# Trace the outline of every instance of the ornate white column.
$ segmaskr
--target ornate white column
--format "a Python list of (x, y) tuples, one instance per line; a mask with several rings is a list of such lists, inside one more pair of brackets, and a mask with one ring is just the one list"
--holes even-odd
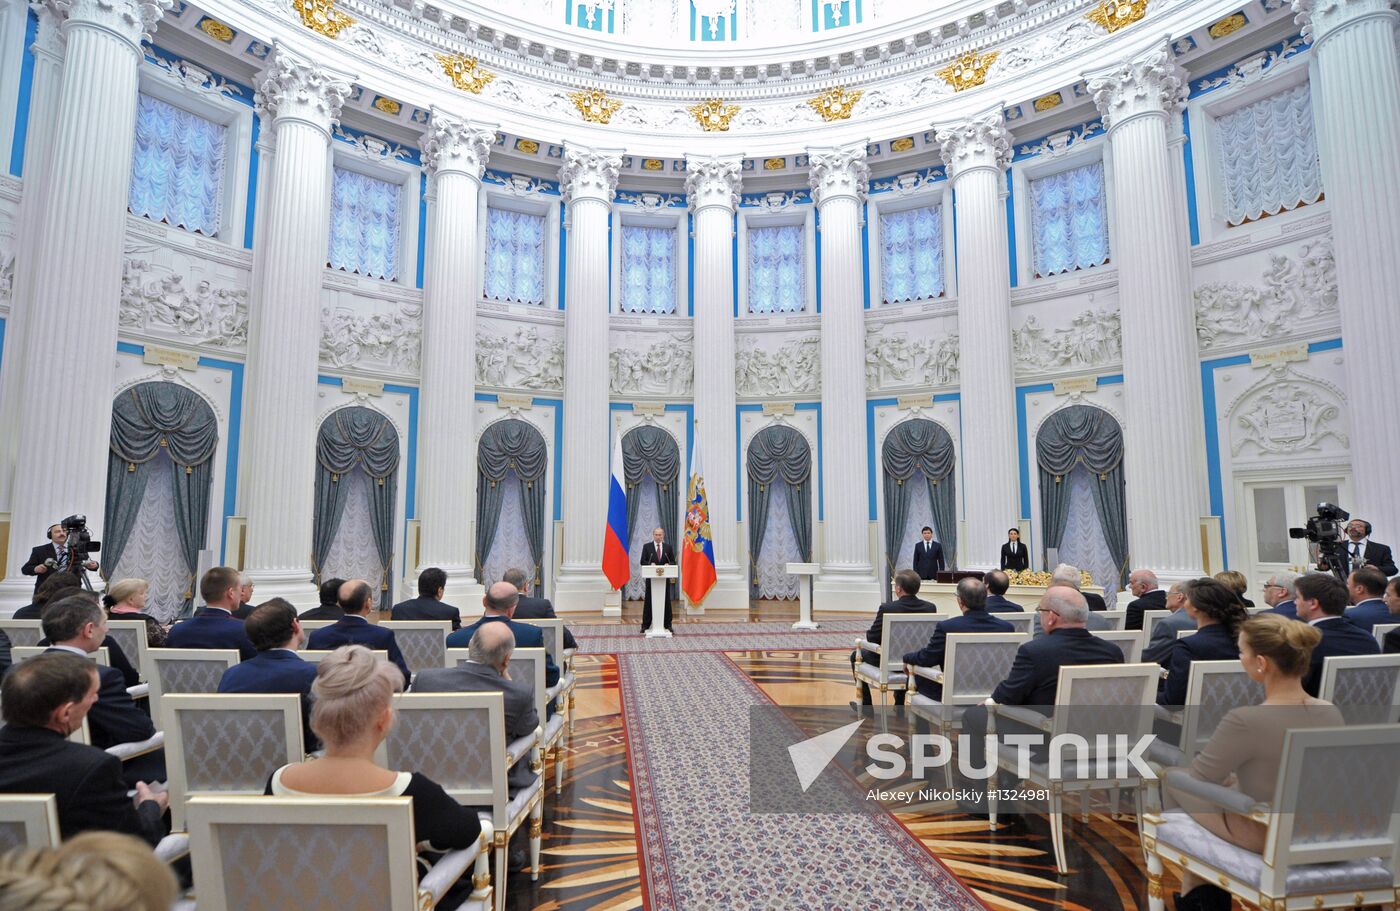
[(462, 366), (475, 364), (476, 306), (475, 292), (478, 285), (478, 199), (481, 177), (496, 134), (495, 127), (470, 124), (434, 110), (422, 144), (430, 197), (426, 243), (423, 310), (418, 493), (421, 544), (418, 569), (436, 565), (448, 573), (447, 601), (459, 608), (475, 609), (472, 596), (482, 590), (473, 577), (477, 471), (474, 426), (475, 371)]
[(36, 236), (32, 246), (23, 334), (28, 339), (44, 339), (43, 362), (54, 370), (26, 370), (16, 420), (3, 431), (18, 440), (8, 564), (12, 585), (5, 585), (10, 603), (33, 586), (18, 573), (30, 547), (48, 525), (72, 513), (86, 513), (95, 536), (100, 536), (105, 495), (108, 446), (106, 418), (89, 419), (110, 409), (118, 324), (115, 301), (120, 285), (135, 124), (140, 43), (172, 1), (72, 0), (61, 28), (66, 48), (51, 141), (43, 153), (49, 160)]
[[(866, 421), (864, 294), (861, 240), (862, 211), (869, 171), (865, 159), (865, 142), (839, 147), (809, 149), (809, 179), (819, 216), (821, 252), (821, 468), (824, 481), (823, 544), (821, 571), (813, 586), (822, 607), (874, 604), (880, 590), (870, 555)], [(820, 594), (838, 596), (822, 601)]]
[(738, 562), (735, 359), (733, 276), (733, 221), (741, 185), (742, 156), (712, 157), (688, 156), (686, 186), (694, 222), (694, 261), (692, 266), (695, 288), (694, 317), (694, 407), (701, 441), (718, 581), (703, 603), (705, 607), (724, 609), (748, 609), (748, 588)]
[(1324, 187), (1331, 207), (1352, 441), (1353, 503), (1339, 505), (1374, 524), (1378, 539), (1400, 535), (1400, 461), (1400, 426), (1387, 417), (1394, 406), (1389, 382), (1378, 382), (1378, 367), (1393, 364), (1400, 345), (1400, 316), (1393, 303), (1400, 279), (1400, 175), (1395, 166), (1395, 150), (1400, 147), (1400, 76), (1397, 72), (1397, 13), (1386, 0), (1293, 0), (1304, 35), (1312, 39), (1311, 96), (1318, 127), (1317, 140)]
[(1006, 529), (1015, 525), (1020, 515), (1017, 496), (1019, 474), (1011, 342), (1008, 238), (1004, 203), (1005, 183), (1004, 172), (1011, 159), (1010, 137), (1000, 107), (962, 122), (935, 127), (955, 198), (956, 255), (962, 443), (961, 462), (966, 520), (956, 556), (960, 569), (997, 568)]
[(566, 274), (563, 438), (555, 442), (563, 448), (562, 492), (563, 560), (555, 586), (555, 605), (560, 610), (601, 610), (609, 586), (601, 571), (603, 536), (607, 516), (610, 443), (608, 350), (610, 265), (608, 217), (621, 163), (621, 152), (568, 145), (559, 179), (566, 203), (568, 228)]
[(245, 569), (264, 597), (281, 596), (299, 606), (317, 603), (312, 578), (311, 553), (314, 500), (316, 415), (321, 289), (329, 232), (331, 130), (351, 86), (343, 76), (322, 70), (280, 48), (259, 78), (257, 103), (265, 125), (270, 122), (276, 145), (255, 251), (245, 416), (245, 435), (239, 491), (242, 512), (247, 518)]
[(1201, 576), (1203, 564), (1199, 521), (1204, 503), (1202, 456), (1204, 452), (1198, 346), (1188, 268), (1189, 238), (1175, 214), (1178, 206), (1171, 119), (1180, 115), (1187, 83), (1165, 43), (1136, 59), (1089, 76), (1089, 87), (1107, 126), (1113, 174), (1109, 192), (1116, 228), (1113, 255), (1118, 271), (1125, 402), (1124, 467), (1131, 566), (1154, 570), (1163, 581)]

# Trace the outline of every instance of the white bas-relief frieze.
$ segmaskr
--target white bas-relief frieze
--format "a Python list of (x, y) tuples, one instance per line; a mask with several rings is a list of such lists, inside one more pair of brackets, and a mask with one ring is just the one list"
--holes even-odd
[(735, 353), (736, 383), (736, 394), (743, 396), (780, 396), (820, 392), (820, 339), (816, 335), (787, 341), (772, 351), (759, 346), (755, 339), (740, 343)]
[(223, 348), (243, 348), (247, 345), (248, 322), (248, 294), (247, 290), (218, 286), (203, 278), (190, 286), (182, 274), (173, 271), (158, 278), (147, 278), (152, 263), (144, 258), (130, 256), (125, 260), (119, 309), (119, 325), (123, 330), (174, 335), (187, 343)]
[(900, 387), (931, 387), (952, 385), (957, 382), (959, 374), (959, 335), (953, 332), (934, 337), (911, 338), (896, 327), (888, 331), (884, 329), (867, 332), (866, 338), (866, 355), (865, 364), (867, 389), (880, 389)]
[(1212, 348), (1246, 341), (1286, 336), (1301, 323), (1336, 314), (1337, 307), (1337, 282), (1332, 237), (1325, 234), (1304, 244), (1295, 255), (1271, 254), (1269, 266), (1263, 276), (1263, 286), (1230, 281), (1206, 283), (1195, 289), (1196, 326), (1201, 347)]
[(319, 361), (333, 368), (357, 367), (415, 374), (419, 368), (421, 347), (421, 304), (406, 301), (382, 303), (379, 309), (367, 312), (344, 306), (322, 306)]
[(476, 359), (477, 381), (480, 385), (512, 389), (559, 390), (563, 388), (564, 346), (562, 338), (554, 335), (542, 335), (536, 326), (519, 326), (500, 335), (486, 329), (478, 328), (476, 339)]
[(617, 394), (689, 395), (693, 390), (693, 335), (676, 336), (653, 333), (629, 333), (614, 336), (609, 353), (610, 393)]
[(1330, 438), (1339, 449), (1345, 450), (1349, 445), (1342, 418), (1342, 393), (1333, 385), (1298, 373), (1286, 364), (1271, 368), (1269, 377), (1247, 390), (1230, 409), (1234, 429), (1231, 456), (1257, 456), (1290, 455), (1323, 449), (1322, 443)]
[(1102, 366), (1121, 362), (1122, 348), (1120, 318), (1117, 310), (1087, 309), (1074, 316), (1069, 326), (1050, 329), (1041, 326), (1033, 315), (1012, 332), (1013, 355), (1018, 373), (1027, 373)]

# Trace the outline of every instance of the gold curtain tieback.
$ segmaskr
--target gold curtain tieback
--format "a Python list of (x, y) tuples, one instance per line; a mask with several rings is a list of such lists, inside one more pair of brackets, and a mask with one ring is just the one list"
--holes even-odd
[(129, 462), (127, 470), (130, 473), (134, 473), (136, 469), (136, 464), (133, 462)]
[(187, 465), (185, 468), (185, 475), (192, 475), (192, 466)]
[(384, 481), (385, 479), (381, 477), (377, 479), (378, 485), (378, 486), (383, 487), (384, 485)]
[(332, 472), (331, 479), (332, 483), (338, 483), (339, 477), (339, 473)]
[(1055, 478), (1055, 483), (1061, 483), (1062, 479), (1062, 475), (1056, 475)]
[(158, 445), (163, 448), (168, 448), (168, 441), (166, 437), (161, 437), (159, 441)]

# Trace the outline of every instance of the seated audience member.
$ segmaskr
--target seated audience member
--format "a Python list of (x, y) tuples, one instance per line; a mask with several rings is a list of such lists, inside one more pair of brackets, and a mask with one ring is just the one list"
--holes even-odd
[(1297, 619), (1295, 583), (1301, 574), (1288, 571), (1279, 571), (1269, 576), (1263, 590), (1264, 602), (1269, 605), (1268, 613), (1273, 613), (1289, 619)]
[(1233, 593), (1244, 607), (1251, 608), (1255, 606), (1253, 602), (1245, 596), (1248, 588), (1248, 580), (1242, 573), (1232, 570), (1226, 570), (1217, 573), (1213, 576), (1214, 580), (1222, 584)]
[[(505, 624), (489, 623), (482, 626), (473, 635), (468, 646), (469, 654), (467, 663), (458, 667), (425, 669), (419, 673), (412, 688), (413, 693), (469, 692), (500, 692), (504, 694), (506, 739), (510, 741), (527, 735), (540, 725), (531, 682), (509, 677), (509, 664), (516, 642)], [(533, 783), (536, 776), (529, 768), (529, 756), (524, 756), (513, 765), (508, 774), (511, 794)]]
[[(515, 586), (520, 594), (515, 608), (512, 614), (512, 619), (522, 620), (537, 619), (558, 619), (551, 601), (544, 598), (529, 596), (530, 585), (525, 572), (517, 568), (506, 569), (502, 576), (502, 580)], [(563, 639), (562, 648), (567, 649), (577, 649), (577, 643), (566, 625), (563, 629)]]
[(318, 606), (301, 613), (298, 619), (303, 621), (340, 620), (345, 614), (338, 602), (340, 588), (346, 581), (339, 578), (330, 578), (322, 581), (318, 589), (319, 599)]
[(365, 580), (351, 580), (342, 584), (339, 594), (339, 602), (344, 614), (335, 624), (312, 631), (307, 647), (318, 650), (335, 649), (345, 645), (358, 644), (373, 650), (387, 651), (390, 661), (402, 672), (404, 687), (411, 681), (411, 674), (392, 630), (371, 624), (368, 617), (373, 605), (373, 590)]
[[(963, 615), (938, 622), (925, 648), (903, 655), (904, 664), (926, 667), (942, 667), (946, 649), (946, 636), (951, 633), (1015, 632), (1011, 623), (989, 614), (986, 608), (987, 586), (974, 578), (964, 578), (956, 584), (957, 603)], [(922, 677), (914, 677), (914, 682), (918, 692), (936, 701), (942, 700), (942, 685)]]
[(135, 783), (135, 802), (129, 797), (121, 760), (98, 747), (68, 741), (100, 697), (98, 667), (91, 660), (54, 649), (13, 667), (0, 684), (0, 704), (5, 726), (0, 729), (0, 793), (55, 793), (62, 837), (66, 839), (89, 829), (110, 830), (136, 835), (154, 847), (167, 831), (162, 819), (167, 801), (165, 793), (155, 793), (145, 783)]
[(155, 856), (150, 847), (136, 838), (116, 833), (92, 831), (81, 834), (55, 848), (41, 847), (18, 848), (0, 857), (0, 911), (55, 911), (80, 908), (84, 911), (168, 911), (180, 895), (173, 872)]
[(1330, 574), (1306, 573), (1295, 583), (1298, 619), (1311, 624), (1322, 634), (1321, 640), (1312, 651), (1309, 670), (1303, 679), (1303, 688), (1310, 696), (1317, 696), (1320, 687), (1323, 661), (1326, 657), (1336, 655), (1366, 655), (1379, 653), (1379, 647), (1374, 637), (1344, 616), (1348, 596), (1345, 586)]
[[(1240, 624), (1238, 642), (1241, 664), (1250, 678), (1264, 685), (1263, 704), (1234, 708), (1223, 717), (1207, 745), (1191, 760), (1190, 773), (1193, 778), (1236, 789), (1261, 802), (1273, 801), (1286, 732), (1290, 730), (1344, 725), (1343, 715), (1333, 706), (1304, 692), (1301, 679), (1309, 667), (1312, 653), (1323, 637), (1316, 629), (1269, 613), (1262, 613)], [(1204, 828), (1224, 840), (1255, 853), (1263, 853), (1267, 826), (1242, 814), (1227, 811), (1164, 780), (1165, 801), (1185, 809)], [(1230, 908), (1230, 895), (1187, 872), (1175, 904), (1178, 909)]]
[(453, 630), (460, 628), (460, 610), (442, 601), (448, 576), (441, 568), (429, 567), (421, 572), (418, 578), (418, 597), (400, 602), (391, 608), (391, 621), (429, 620), (434, 621), (449, 620)]
[(192, 618), (175, 623), (168, 632), (166, 646), (172, 648), (237, 649), (243, 661), (256, 655), (256, 650), (248, 639), (243, 622), (234, 618), (232, 614), (239, 604), (240, 592), (238, 571), (228, 567), (213, 567), (200, 579), (200, 594), (206, 606), (198, 610)]
[(1390, 611), (1383, 598), (1387, 585), (1387, 578), (1377, 569), (1370, 566), (1363, 566), (1353, 571), (1348, 578), (1347, 587), (1349, 597), (1353, 606), (1345, 610), (1344, 617), (1371, 633), (1376, 623), (1392, 623)]
[(110, 584), (102, 600), (110, 620), (145, 620), (148, 646), (153, 647), (163, 647), (166, 641), (167, 629), (154, 617), (144, 613), (145, 606), (150, 584), (144, 579), (126, 579)]
[(40, 620), (44, 605), (52, 601), (66, 596), (74, 590), (83, 591), (79, 578), (75, 574), (64, 571), (56, 571), (44, 577), (35, 591), (32, 603), (18, 608), (11, 618), (17, 620)]
[[(155, 728), (149, 715), (137, 706), (128, 692), (126, 680), (118, 668), (98, 666), (100, 689), (97, 701), (86, 714), (92, 745), (105, 749), (119, 744), (145, 741), (155, 735)], [(69, 652), (88, 659), (107, 639), (107, 619), (92, 593), (83, 592), (48, 605), (42, 622), (45, 638), (51, 643), (47, 652)], [(129, 781), (165, 779), (164, 751), (156, 750), (125, 762), (124, 769)]]
[(1142, 661), (1158, 663), (1165, 667), (1170, 664), (1170, 658), (1178, 640), (1178, 634), (1181, 630), (1196, 629), (1196, 620), (1185, 610), (1186, 598), (1184, 592), (1184, 583), (1178, 582), (1169, 587), (1166, 600), (1166, 608), (1172, 612), (1169, 616), (1159, 619), (1154, 626), (1151, 638), (1142, 654)]
[(1142, 630), (1144, 625), (1143, 618), (1145, 611), (1166, 609), (1166, 592), (1160, 589), (1157, 577), (1151, 570), (1140, 569), (1131, 571), (1129, 577), (1129, 589), (1135, 598), (1127, 605), (1125, 619), (1124, 630)]
[[(469, 647), (472, 636), (482, 626), (493, 623), (503, 623), (512, 631), (516, 648), (545, 648), (542, 630), (529, 624), (517, 622), (512, 618), (519, 599), (519, 591), (509, 582), (501, 581), (491, 585), (483, 598), (483, 616), (473, 623), (462, 628), (448, 636), (447, 645), (451, 648)], [(552, 687), (558, 682), (560, 670), (546, 651), (546, 665), (545, 678), (547, 687)]]
[(294, 607), (284, 599), (274, 598), (255, 608), (245, 623), (247, 634), (258, 652), (256, 656), (226, 670), (219, 683), (218, 693), (295, 693), (301, 696), (304, 743), (307, 752), (320, 749), (309, 724), (311, 706), (309, 694), (317, 673), (315, 664), (303, 660), (296, 652), (305, 639)]
[(0, 630), (0, 677), (9, 668), (12, 662), (11, 641), (4, 630)]
[(990, 613), (1023, 613), (1026, 609), (1021, 605), (1005, 597), (1005, 593), (1009, 588), (1009, 577), (1006, 571), (1000, 570), (993, 570), (986, 573), (984, 580), (988, 592), (986, 610)]
[(1183, 588), (1186, 599), (1184, 610), (1195, 623), (1197, 632), (1178, 640), (1167, 665), (1168, 675), (1158, 693), (1157, 703), (1168, 706), (1184, 706), (1189, 679), (1191, 663), (1195, 661), (1237, 659), (1238, 655), (1237, 635), (1239, 626), (1248, 616), (1234, 591), (1215, 579), (1196, 579), (1185, 582)]
[[(395, 723), (394, 696), (402, 690), (402, 676), (393, 665), (380, 661), (365, 647), (354, 645), (340, 648), (320, 662), (312, 689), (311, 727), (325, 747), (323, 757), (282, 766), (271, 774), (265, 793), (283, 797), (371, 797), (408, 796), (412, 802), (415, 840), (431, 862), (433, 854), (471, 847), (481, 832), (477, 809), (461, 806), (436, 783), (418, 772), (388, 770), (375, 763), (375, 753)], [(450, 894), (464, 899), (471, 882), (468, 875)], [(443, 899), (442, 907), (456, 907), (456, 902)]]
[[(1400, 623), (1400, 577), (1390, 580), (1387, 586), (1384, 600), (1390, 613), (1389, 619), (1385, 623)], [(1386, 654), (1400, 653), (1400, 627), (1386, 632), (1383, 641), (1383, 650)]]
[[(1079, 568), (1069, 564), (1061, 563), (1052, 570), (1050, 586), (1063, 586), (1079, 591), (1086, 603), (1089, 614), (1083, 623), (1087, 630), (1112, 629), (1112, 622), (1097, 613), (1106, 609), (1103, 597), (1093, 593), (1085, 593), (1080, 588), (1082, 573)], [(1041, 624), (1041, 612), (1037, 611), (1032, 627), (1033, 639), (1043, 638), (1046, 634)]]
[[(880, 645), (883, 631), (883, 620), (886, 614), (915, 614), (936, 612), (936, 604), (917, 597), (922, 581), (918, 573), (910, 569), (897, 571), (894, 581), (895, 599), (880, 605), (870, 627), (864, 637), (865, 641)], [(878, 667), (880, 662), (880, 656), (872, 651), (861, 649), (850, 654), (853, 677), (858, 662)], [(868, 683), (860, 681), (861, 705), (872, 705), (872, 699)], [(895, 705), (903, 705), (905, 700), (905, 690), (896, 688), (893, 692)]]
[(233, 617), (240, 620), (246, 620), (256, 606), (251, 602), (254, 589), (254, 583), (246, 573), (240, 572), (238, 576), (239, 594), (239, 606), (232, 611)]

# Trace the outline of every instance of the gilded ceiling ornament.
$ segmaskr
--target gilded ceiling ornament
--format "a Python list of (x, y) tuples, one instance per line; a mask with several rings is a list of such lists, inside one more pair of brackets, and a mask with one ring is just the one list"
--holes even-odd
[(913, 137), (901, 137), (891, 141), (891, 151), (897, 153), (909, 151), (914, 148), (914, 141)]
[(972, 51), (958, 57), (949, 66), (937, 71), (937, 75), (951, 85), (956, 92), (982, 85), (986, 81), (987, 71), (999, 55), (1000, 51), (990, 51), (983, 53)]
[(772, 157), (764, 159), (764, 170), (783, 170), (786, 166), (786, 159), (781, 157)]
[(642, 165), (643, 169), (649, 171), (660, 171), (664, 169), (664, 162), (660, 159), (648, 158), (643, 160)]
[(1036, 99), (1033, 104), (1034, 109), (1038, 112), (1050, 110), (1062, 104), (1064, 99), (1060, 93), (1055, 92)]
[(1209, 27), (1208, 32), (1212, 39), (1219, 39), (1227, 36), (1244, 27), (1248, 21), (1245, 15), (1238, 12), (1216, 22)]
[(401, 103), (395, 100), (380, 96), (373, 101), (373, 107), (382, 112), (392, 115), (396, 115), (400, 113), (402, 108)]
[(212, 38), (224, 43), (230, 43), (234, 36), (234, 31), (227, 25), (217, 20), (206, 17), (198, 23), (198, 28)]
[(861, 90), (848, 91), (842, 86), (836, 86), (806, 102), (827, 122), (849, 119), (854, 107), (863, 95)]
[(479, 95), (486, 85), (494, 79), (496, 74), (479, 66), (477, 58), (461, 55), (437, 53), (435, 55), (441, 66), (456, 88)]
[(731, 119), (739, 113), (740, 109), (738, 105), (726, 104), (722, 98), (710, 98), (688, 108), (688, 112), (695, 118), (704, 131), (708, 132), (719, 131), (728, 131)]
[(569, 97), (575, 105), (581, 117), (587, 122), (594, 123), (608, 124), (612, 115), (616, 113), (622, 106), (622, 102), (618, 100), (609, 98), (602, 89), (589, 89), (569, 93)]
[(293, 0), (293, 6), (300, 16), (305, 26), (331, 39), (337, 38), (340, 32), (354, 24), (355, 20), (347, 14), (334, 9), (333, 0)]
[(1148, 4), (1147, 0), (1105, 0), (1100, 5), (1089, 12), (1086, 16), (1088, 20), (1104, 27), (1109, 33), (1113, 33), (1144, 18)]

